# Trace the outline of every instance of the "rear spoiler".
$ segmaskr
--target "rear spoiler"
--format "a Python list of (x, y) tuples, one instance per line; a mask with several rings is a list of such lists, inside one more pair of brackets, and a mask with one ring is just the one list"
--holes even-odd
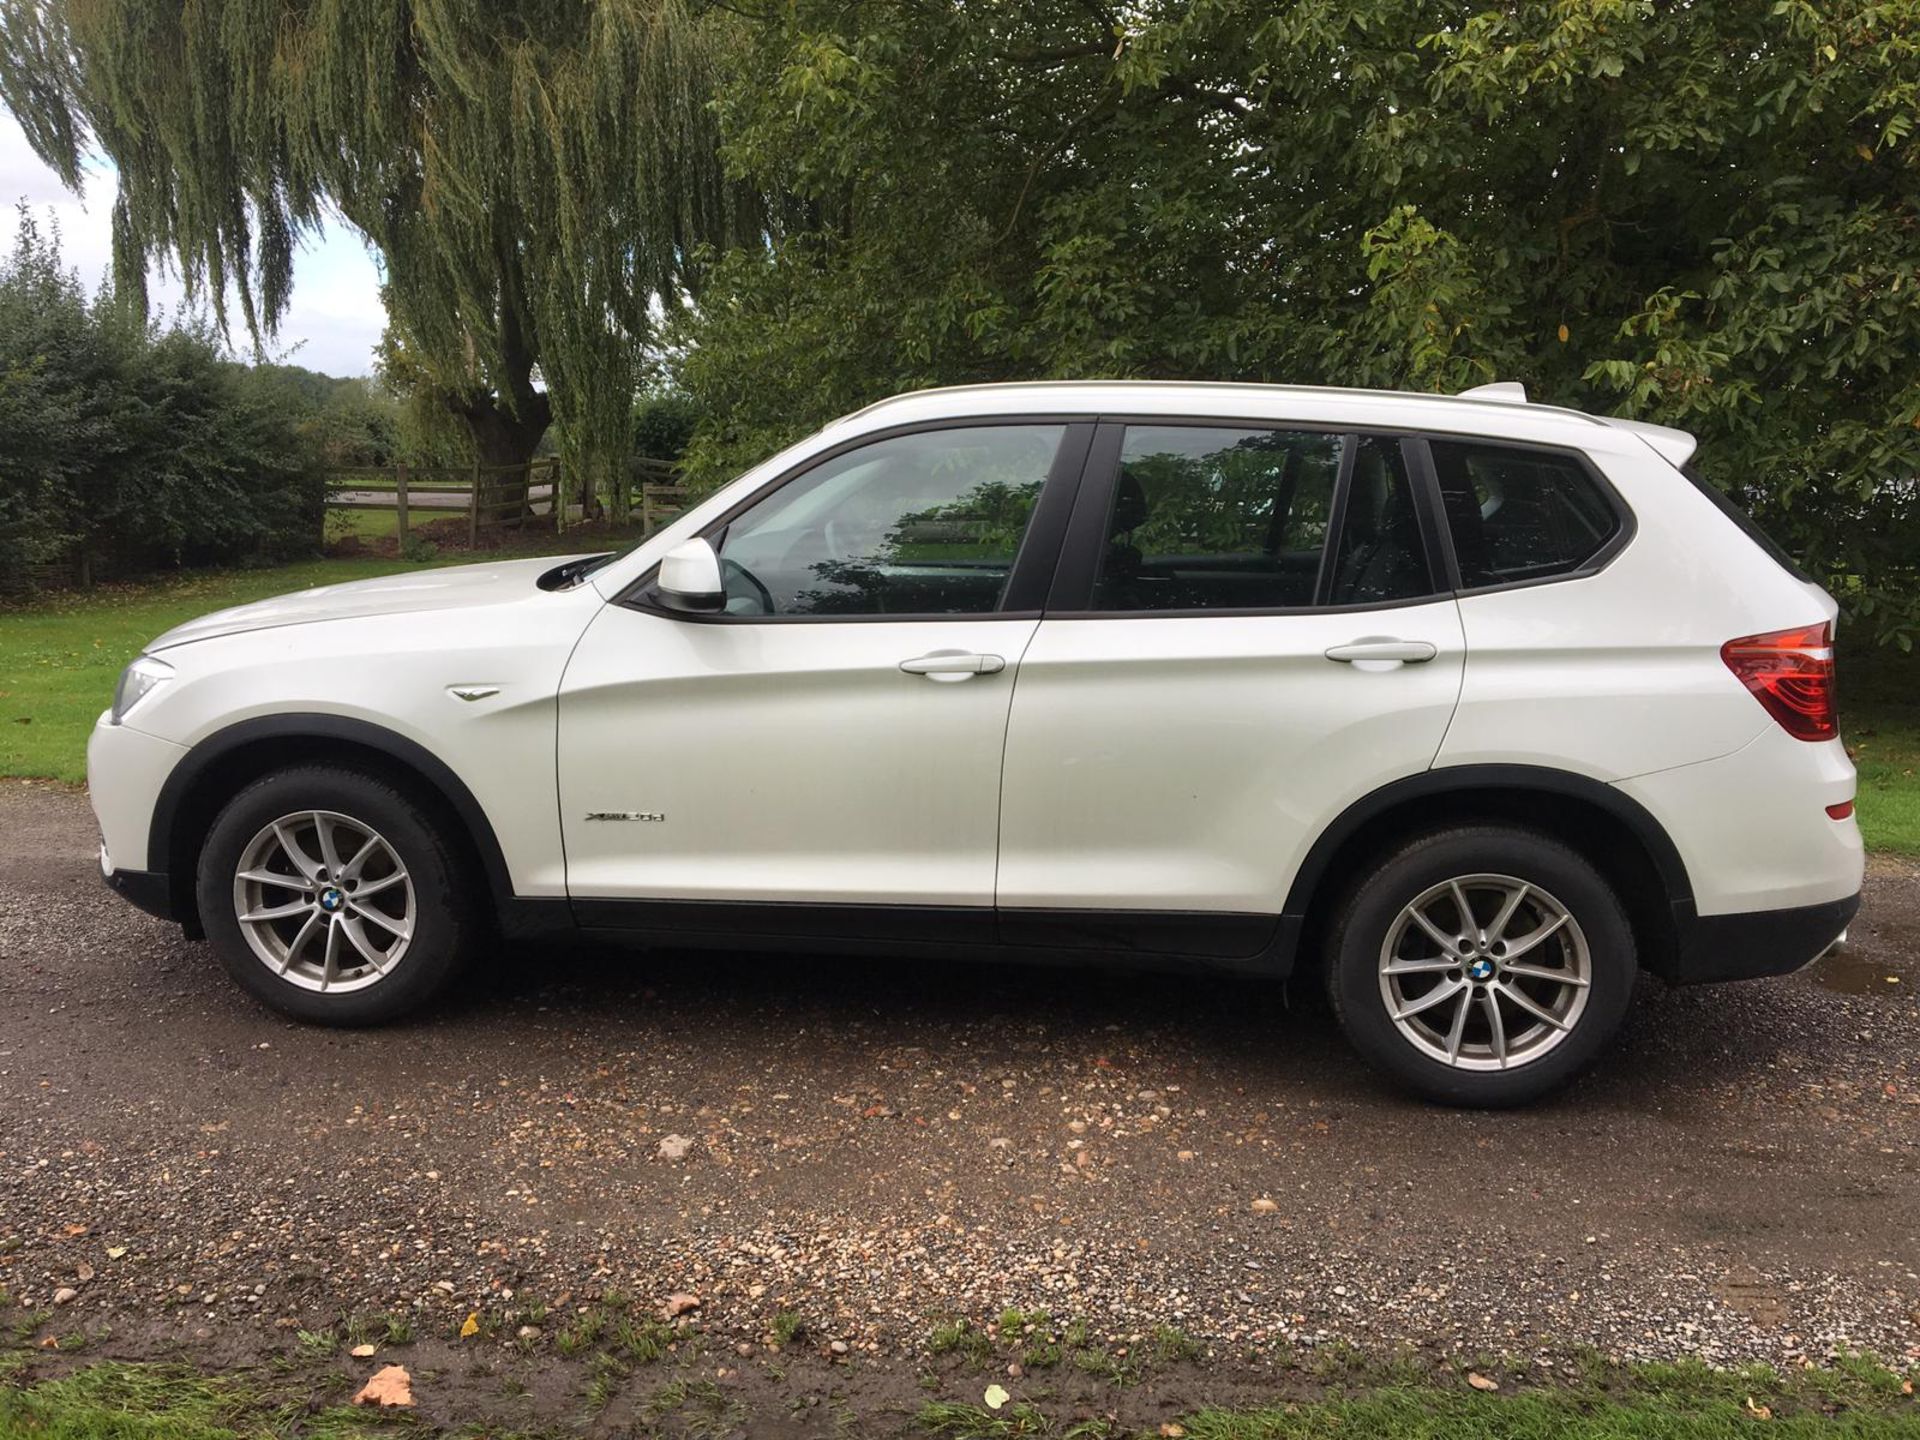
[(1677, 469), (1683, 468), (1696, 451), (1699, 442), (1695, 436), (1682, 430), (1642, 421), (1610, 417), (1598, 417), (1609, 426), (1628, 431), (1638, 436)]
[[(1634, 433), (1677, 469), (1683, 468), (1697, 448), (1698, 440), (1689, 433), (1673, 428), (1635, 420), (1589, 415), (1588, 419)], [(1520, 405), (1529, 404), (1524, 386), (1516, 381), (1486, 383), (1462, 391), (1458, 397)]]

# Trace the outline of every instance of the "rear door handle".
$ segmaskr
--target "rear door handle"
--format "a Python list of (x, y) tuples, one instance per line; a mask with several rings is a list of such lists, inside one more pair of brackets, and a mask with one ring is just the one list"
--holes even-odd
[(943, 651), (905, 660), (900, 663), (899, 669), (908, 674), (924, 676), (938, 681), (951, 682), (968, 678), (977, 674), (993, 674), (1003, 671), (1006, 663), (1003, 657), (996, 655)]
[(1429, 642), (1405, 640), (1389, 637), (1365, 637), (1358, 640), (1329, 648), (1324, 653), (1327, 659), (1344, 663), (1367, 662), (1392, 662), (1419, 663), (1433, 660), (1438, 652), (1437, 647)]

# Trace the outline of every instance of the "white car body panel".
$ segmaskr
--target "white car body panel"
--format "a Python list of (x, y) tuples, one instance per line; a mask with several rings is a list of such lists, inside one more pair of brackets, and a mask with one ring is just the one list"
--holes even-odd
[(1864, 872), (1864, 849), (1856, 820), (1831, 821), (1822, 808), (1854, 798), (1856, 774), (1840, 740), (1812, 743), (1797, 739), (1770, 722), (1748, 746), (1713, 760), (1643, 775), (1620, 783), (1619, 789), (1646, 809), (1675, 842), (1693, 885), (1696, 910), (1704, 916), (1784, 910), (1843, 899), (1859, 892)]
[[(1449, 599), (1356, 613), (1044, 620), (1021, 666), (1008, 733), (1001, 819), (1000, 904), (1010, 907), (1099, 907), (1279, 913), (1299, 862), (1327, 822), (1363, 795), (1430, 766), (1452, 716), (1461, 681), (1463, 649), (1456, 603)], [(1341, 663), (1325, 658), (1328, 648), (1381, 635), (1431, 643), (1439, 653), (1422, 663)]]
[[(992, 906), (1002, 750), (1015, 669), (1037, 623), (1031, 620), (959, 618), (891, 623), (700, 623), (609, 605), (582, 638), (560, 696), (560, 807), (575, 897)], [(939, 651), (995, 655), (1006, 664), (1001, 673), (942, 679), (902, 673), (901, 662)], [(661, 821), (588, 818), (608, 814), (660, 815)]]
[(188, 751), (185, 745), (151, 736), (124, 725), (111, 725), (104, 713), (89, 738), (88, 755), (89, 796), (101, 831), (103, 870), (142, 870), (147, 868), (151, 818), (155, 800), (168, 775)]
[[(572, 644), (603, 604), (591, 587), (543, 593), (535, 579), (562, 561), (542, 560), (427, 572), (404, 579), (441, 578), (433, 588), (372, 580), (315, 590), (207, 617), (211, 638), (193, 640), (190, 625), (168, 633), (162, 653), (177, 673), (137, 705), (117, 730), (166, 739), (181, 753), (238, 722), (273, 716), (315, 714), (360, 720), (414, 742), (444, 762), (465, 783), (493, 825), (516, 893), (532, 897), (566, 895), (565, 863), (554, 800), (556, 695)], [(453, 687), (482, 687), (494, 692), (473, 702), (454, 695)], [(262, 619), (265, 629), (232, 629), (250, 611)], [(420, 608), (427, 594), (439, 596), (442, 609)], [(321, 620), (325, 606), (339, 606), (339, 617)], [(95, 752), (113, 743), (108, 735), (96, 735)], [(158, 775), (148, 809), (166, 776)]]

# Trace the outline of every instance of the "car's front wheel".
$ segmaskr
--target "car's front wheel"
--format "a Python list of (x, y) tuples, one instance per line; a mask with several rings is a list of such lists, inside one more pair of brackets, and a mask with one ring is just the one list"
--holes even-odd
[(409, 794), (376, 775), (333, 767), (300, 767), (269, 774), (241, 791), (216, 818), (202, 849), (197, 880), (199, 910), (209, 938), (230, 974), (258, 1000), (301, 1020), (347, 1025), (390, 1020), (429, 1001), (449, 985), (471, 945), (476, 925), (474, 889), (432, 814)]
[(1376, 1065), (1427, 1098), (1455, 1104), (1499, 1106), (1525, 1103), (1565, 1083), (1607, 1045), (1626, 1015), (1638, 966), (1627, 912), (1604, 877), (1583, 857), (1549, 836), (1502, 826), (1474, 826), (1418, 837), (1385, 858), (1348, 896), (1334, 922), (1327, 980), (1336, 1013), (1355, 1046)]

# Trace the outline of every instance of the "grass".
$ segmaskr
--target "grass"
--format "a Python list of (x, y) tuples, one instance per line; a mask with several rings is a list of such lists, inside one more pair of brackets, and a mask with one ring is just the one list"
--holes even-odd
[(1841, 729), (1859, 773), (1857, 811), (1863, 836), (1869, 849), (1920, 858), (1920, 657), (1885, 650), (1849, 663), (1850, 657), (1841, 657)]
[(208, 612), (314, 586), (366, 579), (419, 567), (387, 558), (314, 561), (269, 569), (187, 573), (156, 582), (100, 587), (86, 594), (61, 593), (24, 607), (0, 610), (0, 776), (31, 776), (78, 782), (84, 779), (86, 738), (96, 718), (109, 703), (121, 668), (161, 631)]
[(0, 1440), (235, 1440), (265, 1436), (269, 1440), (364, 1440), (393, 1432), (393, 1427), (365, 1413), (342, 1408), (311, 1409), (303, 1402), (265, 1394), (231, 1378), (205, 1376), (174, 1366), (106, 1363), (79, 1370), (67, 1376), (18, 1388), (0, 1388)]
[[(1428, 1380), (1407, 1379), (1405, 1367), (1346, 1366), (1346, 1379), (1331, 1384), (1299, 1372), (1275, 1384), (1271, 1402), (1250, 1410), (1202, 1406), (1158, 1426), (1158, 1436), (1190, 1440), (1688, 1440), (1755, 1434), (1798, 1440), (1920, 1440), (1920, 1404), (1912, 1397), (1913, 1377), (1889, 1370), (1871, 1356), (1855, 1355), (1827, 1367), (1781, 1372), (1764, 1365), (1719, 1371), (1696, 1362), (1621, 1367), (1596, 1356), (1562, 1368), (1548, 1384), (1522, 1365), (1485, 1367), (1499, 1376), (1499, 1394), (1471, 1390), (1464, 1375), (1431, 1368)], [(100, 1362), (54, 1378), (30, 1379), (25, 1363), (0, 1369), (0, 1440), (367, 1440), (391, 1434), (511, 1437), (469, 1416), (444, 1415), (445, 1428), (418, 1415), (383, 1416), (338, 1405), (344, 1382), (287, 1379), (274, 1388), (242, 1373), (205, 1375), (181, 1366)], [(1090, 1420), (1083, 1405), (1053, 1414), (1046, 1391), (1014, 1396), (998, 1410), (949, 1400), (928, 1402), (914, 1417), (920, 1432), (947, 1440), (1102, 1440), (1155, 1433), (1123, 1425), (1112, 1413)], [(689, 1373), (656, 1384), (637, 1405), (644, 1427), (709, 1438), (738, 1432), (753, 1421), (742, 1396)], [(826, 1397), (844, 1435), (898, 1432), (897, 1411), (860, 1415), (832, 1394)], [(581, 1397), (582, 1423), (607, 1404), (625, 1373), (610, 1357), (596, 1355), (596, 1383)], [(579, 1425), (560, 1425), (539, 1434), (577, 1433)]]

